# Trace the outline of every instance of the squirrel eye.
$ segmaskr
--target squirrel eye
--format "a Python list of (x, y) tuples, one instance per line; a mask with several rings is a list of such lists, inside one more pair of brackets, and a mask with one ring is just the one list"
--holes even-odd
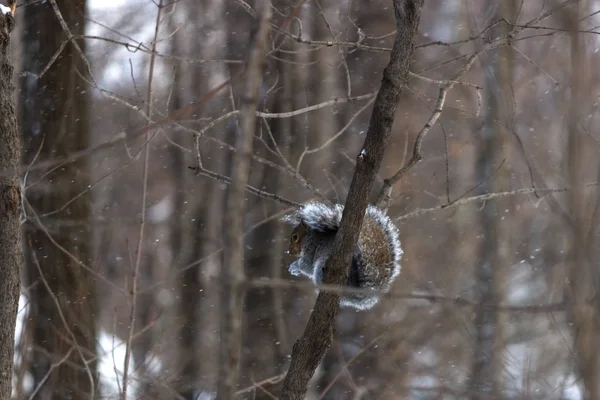
[(299, 235), (297, 233), (293, 233), (291, 238), (294, 243), (298, 242), (299, 238)]

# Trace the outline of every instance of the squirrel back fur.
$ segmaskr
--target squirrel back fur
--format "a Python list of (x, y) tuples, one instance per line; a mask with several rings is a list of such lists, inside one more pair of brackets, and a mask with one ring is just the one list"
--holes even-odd
[[(343, 294), (339, 305), (360, 310), (370, 309), (379, 301), (381, 294), (389, 291), (392, 283), (401, 271), (400, 262), (403, 252), (400, 245), (398, 230), (388, 216), (376, 206), (368, 205), (350, 267), (346, 286), (364, 289), (368, 292)], [(289, 266), (289, 270), (294, 275), (303, 275), (312, 279), (315, 284), (322, 284), (323, 269), (333, 250), (333, 244), (340, 224), (343, 211), (343, 205), (328, 205), (311, 201), (301, 206), (293, 213), (284, 217), (284, 221), (294, 226), (290, 241), (289, 253), (299, 258)]]

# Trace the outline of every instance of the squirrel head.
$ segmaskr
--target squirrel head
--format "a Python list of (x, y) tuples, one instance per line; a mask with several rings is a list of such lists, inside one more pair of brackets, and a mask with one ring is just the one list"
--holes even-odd
[(290, 237), (290, 240), (288, 253), (293, 256), (299, 256), (301, 252), (302, 248), (302, 239), (304, 235), (308, 229), (306, 225), (302, 222), (295, 226)]

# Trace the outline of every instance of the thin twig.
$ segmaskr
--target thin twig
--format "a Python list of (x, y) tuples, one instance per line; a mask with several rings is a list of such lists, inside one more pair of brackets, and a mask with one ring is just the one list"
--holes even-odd
[[(574, 0), (567, 0), (551, 10), (544, 13), (522, 25), (514, 25), (503, 19), (502, 19), (487, 27), (482, 33), (488, 30), (494, 25), (503, 22), (515, 28), (508, 34), (495, 39), (476, 52), (470, 55), (467, 61), (452, 80), (445, 81), (444, 85), (440, 89), (435, 109), (427, 122), (423, 127), (416, 137), (413, 149), (413, 157), (391, 177), (384, 180), (384, 183), (377, 197), (376, 204), (382, 208), (388, 208), (390, 203), (393, 186), (396, 183), (412, 169), (417, 163), (423, 159), (421, 149), (424, 138), (440, 117), (444, 107), (447, 94), (457, 83), (464, 84), (459, 80), (470, 68), (478, 57), (482, 54), (498, 47), (509, 44), (509, 40), (525, 29), (535, 27), (533, 25), (550, 16), (557, 10), (572, 2)], [(471, 85), (477, 89), (478, 97), (480, 92), (480, 87), (476, 85)], [(441, 41), (434, 44), (444, 44)], [(464, 55), (457, 58), (456, 59), (464, 57)]]
[(459, 199), (449, 203), (430, 208), (425, 208), (419, 209), (401, 216), (395, 219), (397, 221), (401, 221), (420, 216), (428, 213), (435, 212), (456, 207), (470, 203), (491, 200), (506, 197), (526, 194), (545, 193), (549, 194), (554, 193), (567, 192), (570, 188), (538, 188), (540, 189), (532, 188), (524, 188), (510, 191), (491, 193), (469, 197)]
[(76, 51), (79, 55), (86, 66), (88, 72), (91, 80), (96, 84), (96, 80), (95, 80), (91, 65), (83, 50), (81, 48), (75, 39), (75, 37), (72, 33), (61, 12), (55, 0), (49, 0), (52, 7), (55, 13), (61, 27), (67, 36), (67, 40), (72, 44)]
[[(141, 263), (145, 229), (148, 185), (148, 177), (149, 159), (151, 134), (151, 130), (147, 130), (146, 134), (148, 142), (144, 148), (143, 178), (142, 187), (141, 210), (141, 217), (138, 243), (136, 251), (136, 258), (134, 267), (132, 273), (132, 287), (131, 291), (132, 299), (131, 311), (124, 364), (122, 397), (123, 400), (127, 399), (128, 382), (129, 364), (131, 355), (133, 335), (135, 330), (135, 326), (137, 309), (137, 296), (138, 276)], [(150, 121), (152, 118), (152, 101), (153, 103), (152, 91), (155, 62), (156, 58), (155, 53), (160, 26), (161, 14), (163, 7), (163, 0), (160, 0), (158, 5), (152, 49), (152, 55), (150, 60), (147, 95), (147, 108), (146, 113)]]
[(286, 374), (287, 373), (283, 373), (263, 380), (258, 382), (256, 382), (249, 386), (239, 390), (236, 393), (237, 396), (250, 392), (254, 390), (259, 386), (263, 386), (267, 384), (274, 384), (278, 383), (283, 380)]
[[(418, 300), (425, 300), (431, 303), (448, 303), (464, 307), (482, 307), (485, 309), (490, 309), (508, 312), (541, 313), (560, 311), (565, 311), (567, 303), (563, 301), (544, 304), (518, 305), (509, 304), (487, 303), (482, 304), (478, 301), (459, 296), (449, 296), (440, 294), (428, 293), (401, 293), (387, 292), (384, 297), (391, 299)], [(377, 293), (384, 294), (372, 289), (357, 288), (348, 286), (342, 286), (331, 284), (323, 284), (315, 285), (310, 281), (297, 281), (272, 278), (268, 280), (262, 279), (255, 279), (246, 283), (248, 287), (290, 288), (300, 288), (308, 290), (315, 290), (315, 288), (340, 295), (372, 293)]]
[(61, 359), (56, 362), (51, 364), (47, 372), (41, 380), (37, 385), (35, 389), (28, 398), (29, 400), (33, 400), (38, 393), (42, 388), (47, 380), (54, 370), (59, 367), (68, 360), (74, 349), (72, 346), (67, 352)]
[(435, 124), (439, 118), (443, 110), (448, 92), (458, 83), (460, 79), (470, 68), (479, 55), (485, 51), (493, 47), (494, 44), (490, 44), (472, 55), (461, 69), (452, 80), (449, 80), (440, 88), (435, 109), (427, 122), (423, 127), (416, 137), (413, 149), (413, 154), (406, 164), (401, 168), (391, 177), (384, 180), (384, 183), (377, 197), (376, 204), (380, 207), (388, 209), (393, 186), (396, 183), (414, 167), (417, 163), (423, 159), (422, 150), (422, 143), (427, 134)]
[[(254, 187), (246, 183), (245, 187), (247, 191), (259, 197), (267, 199), (276, 201), (289, 206), (299, 207), (301, 204), (278, 195), (261, 190)], [(229, 185), (232, 183), (231, 178), (209, 170), (202, 167), (188, 167), (193, 170), (198, 174), (206, 176), (212, 178)]]
[[(49, 285), (44, 275), (35, 251), (31, 252), (31, 253), (41, 280), (53, 301), (55, 305), (64, 328), (72, 342), (81, 360), (85, 370), (86, 371), (90, 386), (90, 396), (92, 400), (95, 398), (96, 391), (94, 378), (92, 374), (91, 369), (88, 362), (83, 354), (81, 347), (78, 343), (75, 335), (71, 329), (63, 312), (58, 298)], [(33, 245), (31, 239), (29, 239), (29, 247), (33, 249)]]

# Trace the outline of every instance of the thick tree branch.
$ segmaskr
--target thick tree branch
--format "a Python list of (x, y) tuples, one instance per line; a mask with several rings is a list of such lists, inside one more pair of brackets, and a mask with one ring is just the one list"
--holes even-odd
[(223, 268), (221, 272), (221, 338), (218, 398), (224, 400), (236, 398), (236, 384), (241, 352), (241, 337), (243, 286), (245, 278), (243, 267), (244, 244), (243, 223), (245, 212), (245, 192), (248, 182), (253, 150), (253, 143), (256, 125), (256, 112), (268, 45), (268, 37), (271, 14), (270, 2), (266, 1), (259, 2), (260, 15), (259, 24), (250, 53), (247, 69), (247, 79), (240, 109), (240, 131), (237, 136), (235, 145), (236, 151), (232, 159), (231, 183), (227, 197), (227, 208), (225, 214), (225, 220)]
[[(394, 120), (395, 113), (401, 92), (409, 77), (409, 69), (413, 56), (423, 0), (393, 0), (397, 26), (397, 34), (388, 65), (384, 71), (381, 87), (375, 102), (368, 130), (363, 148), (357, 158), (356, 168), (346, 201), (340, 228), (335, 240), (333, 255), (326, 265), (324, 281), (329, 284), (340, 284), (346, 280), (352, 254), (357, 242), (368, 200), (377, 173), (378, 173)], [(335, 317), (339, 306), (339, 293), (321, 291), (303, 335), (293, 346), (291, 365), (284, 381), (281, 399), (303, 399), (306, 392), (308, 383), (332, 341)]]

